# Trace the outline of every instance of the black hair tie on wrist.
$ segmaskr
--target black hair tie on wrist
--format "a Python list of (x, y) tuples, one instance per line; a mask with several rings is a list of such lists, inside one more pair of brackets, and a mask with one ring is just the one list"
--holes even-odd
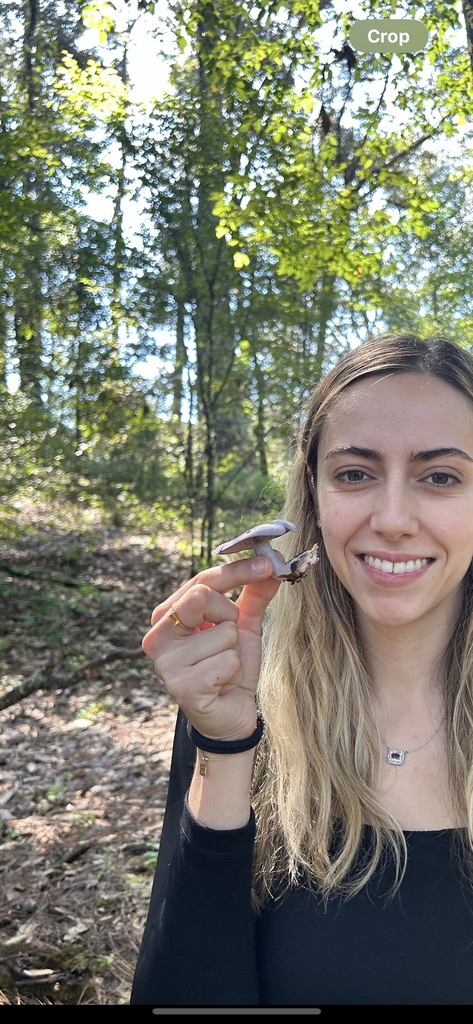
[(253, 748), (258, 744), (262, 736), (264, 728), (264, 720), (258, 712), (257, 724), (252, 735), (244, 739), (232, 741), (216, 740), (201, 735), (191, 724), (189, 720), (187, 724), (187, 731), (189, 737), (197, 748), (206, 752), (220, 754), (235, 754), (243, 752)]

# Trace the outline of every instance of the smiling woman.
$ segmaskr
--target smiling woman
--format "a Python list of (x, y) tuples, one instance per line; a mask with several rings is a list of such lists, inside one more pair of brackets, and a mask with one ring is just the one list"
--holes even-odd
[(143, 646), (179, 707), (167, 807), (153, 891), (132, 994), (133, 1004), (273, 1006), (467, 1004), (473, 1003), (473, 357), (468, 351), (443, 339), (427, 341), (411, 335), (387, 335), (351, 350), (318, 384), (307, 407), (290, 470), (283, 518), (297, 527), (277, 542), (286, 563), (300, 550), (317, 548), (318, 557), (297, 587), (282, 586), (265, 557), (245, 558), (203, 571), (155, 609)]
[(327, 416), (317, 452), (317, 488), (313, 495), (319, 509), (326, 551), (334, 570), (355, 602), (358, 627), (367, 645), (371, 621), (393, 625), (419, 626), (419, 619), (437, 638), (437, 643), (445, 643), (458, 608), (463, 581), (473, 555), (471, 512), (473, 505), (473, 407), (471, 401), (442, 379), (415, 372), (407, 374), (375, 376), (355, 382), (337, 401)]

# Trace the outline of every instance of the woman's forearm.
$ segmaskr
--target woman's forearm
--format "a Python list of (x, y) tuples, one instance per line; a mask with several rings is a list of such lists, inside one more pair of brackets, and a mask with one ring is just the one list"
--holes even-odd
[(219, 830), (232, 829), (244, 827), (249, 821), (251, 808), (250, 797), (252, 770), (255, 751), (253, 749), (241, 753), (228, 755), (207, 754), (197, 749), (196, 764), (188, 796), (189, 806), (196, 819), (207, 827)]

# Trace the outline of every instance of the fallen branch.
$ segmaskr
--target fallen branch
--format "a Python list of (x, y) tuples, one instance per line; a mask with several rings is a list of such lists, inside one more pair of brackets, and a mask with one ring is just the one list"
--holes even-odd
[(61, 573), (47, 572), (32, 565), (27, 568), (17, 565), (15, 566), (0, 559), (0, 571), (25, 579), (74, 588), (87, 587), (92, 587), (96, 590), (109, 591), (113, 589), (113, 585), (104, 585), (78, 578), (74, 579)]
[(107, 663), (117, 660), (133, 660), (144, 657), (144, 653), (141, 647), (134, 649), (118, 648), (104, 655), (73, 670), (68, 670), (67, 665), (54, 667), (50, 664), (36, 671), (26, 678), (22, 682), (0, 697), (0, 711), (5, 709), (19, 702), (39, 690), (48, 691), (69, 688), (82, 682), (87, 673), (98, 669)]

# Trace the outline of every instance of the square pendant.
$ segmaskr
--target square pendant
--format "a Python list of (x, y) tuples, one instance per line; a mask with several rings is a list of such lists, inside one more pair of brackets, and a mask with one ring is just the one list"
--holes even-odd
[(391, 764), (401, 765), (404, 763), (406, 751), (401, 749), (391, 748), (388, 747), (387, 762)]

